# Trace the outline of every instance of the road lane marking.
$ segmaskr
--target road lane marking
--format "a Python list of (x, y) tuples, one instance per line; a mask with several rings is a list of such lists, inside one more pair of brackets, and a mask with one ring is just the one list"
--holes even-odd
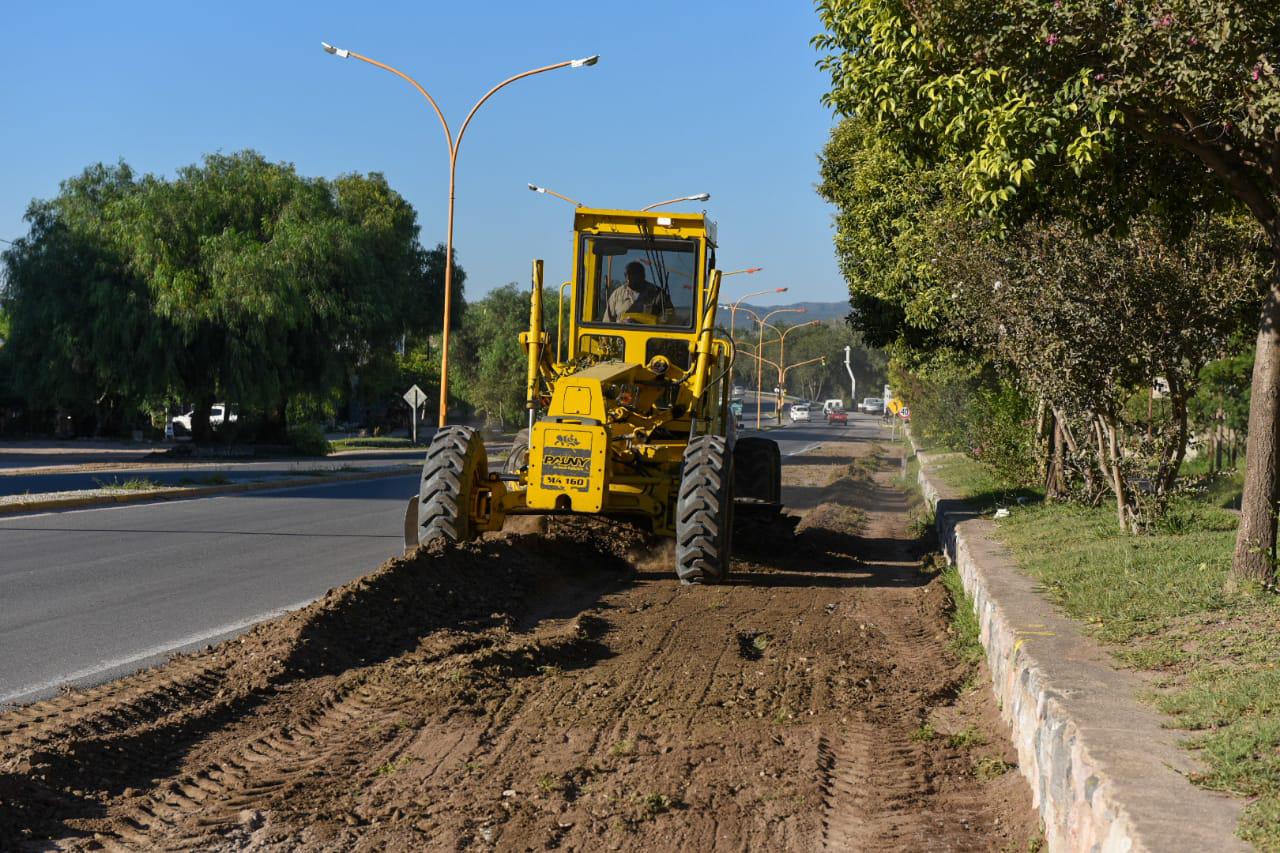
[(101, 660), (92, 665), (39, 682), (27, 684), (0, 696), (0, 704), (11, 703), (29, 695), (55, 689), (63, 684), (80, 681), (117, 668), (125, 668), (152, 657), (158, 657), (185, 647), (197, 645), (219, 636), (237, 633), (257, 624), (307, 606), (318, 599), (313, 597), (287, 606), (268, 611), (200, 633), (188, 635), (171, 642), (134, 652), (124, 657)]
[(801, 454), (817, 448), (821, 446), (824, 442), (816, 442), (814, 443), (783, 455), (788, 457)]

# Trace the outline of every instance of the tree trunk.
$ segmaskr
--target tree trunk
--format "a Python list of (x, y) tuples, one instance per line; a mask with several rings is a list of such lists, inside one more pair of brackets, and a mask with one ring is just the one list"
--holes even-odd
[(1049, 415), (1053, 422), (1053, 428), (1049, 432), (1050, 445), (1046, 481), (1046, 499), (1055, 500), (1065, 497), (1066, 491), (1066, 480), (1064, 468), (1065, 463), (1063, 449), (1065, 441), (1063, 425), (1054, 413)]
[(1216, 412), (1214, 417), (1213, 446), (1213, 454), (1212, 471), (1216, 473), (1221, 471), (1223, 466), (1223, 450), (1224, 428), (1223, 424), (1224, 416), (1223, 410), (1220, 407)]
[[(1276, 541), (1277, 471), (1277, 443), (1280, 424), (1280, 270), (1273, 270), (1270, 289), (1265, 299), (1260, 318), (1251, 388), (1251, 400), (1245, 450), (1245, 473), (1240, 522), (1233, 559), (1232, 573), (1237, 579), (1270, 582), (1275, 576), (1274, 554)], [(1273, 253), (1280, 262), (1280, 245), (1273, 243)]]
[(196, 444), (208, 443), (212, 437), (212, 431), (210, 423), (211, 409), (216, 400), (212, 394), (199, 397), (193, 407), (191, 422), (192, 441)]
[(1116, 427), (1110, 419), (1097, 414), (1094, 418), (1094, 432), (1098, 447), (1098, 464), (1115, 498), (1118, 525), (1122, 531), (1129, 533), (1139, 533), (1138, 514), (1123, 471), (1122, 453)]
[(1161, 458), (1156, 485), (1160, 512), (1163, 512), (1185, 457), (1188, 434), (1188, 413), (1187, 406), (1188, 390), (1180, 380), (1174, 379), (1171, 374), (1169, 379), (1171, 408), (1170, 415), (1174, 428), (1172, 436), (1166, 435), (1165, 444), (1161, 451)]

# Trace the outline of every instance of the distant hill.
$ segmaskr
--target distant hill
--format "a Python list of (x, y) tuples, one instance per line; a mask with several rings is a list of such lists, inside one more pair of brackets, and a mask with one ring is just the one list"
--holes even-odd
[[(759, 315), (782, 308), (806, 308), (803, 321), (818, 320), (843, 320), (850, 312), (850, 304), (846, 301), (836, 302), (802, 302), (780, 305), (758, 306), (745, 303), (742, 307), (748, 308)], [(790, 321), (797, 320), (796, 315), (783, 315), (775, 319)]]

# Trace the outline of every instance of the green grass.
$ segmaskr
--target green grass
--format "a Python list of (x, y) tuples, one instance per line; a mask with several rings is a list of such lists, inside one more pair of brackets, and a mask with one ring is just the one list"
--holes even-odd
[(145, 477), (133, 477), (123, 480), (113, 480), (108, 482), (96, 481), (101, 488), (128, 491), (146, 491), (164, 488), (164, 485)]
[(952, 602), (952, 611), (951, 622), (952, 636), (948, 644), (951, 651), (961, 660), (972, 667), (977, 667), (983, 658), (984, 652), (979, 639), (980, 627), (970, 599), (963, 589), (963, 582), (956, 567), (952, 565), (946, 567), (941, 574), (941, 581), (947, 590)]
[(365, 448), (383, 449), (388, 448), (410, 448), (415, 446), (411, 440), (403, 437), (383, 436), (379, 437), (359, 437), (338, 439), (330, 442), (332, 452)]
[(958, 491), (981, 510), (986, 511), (1001, 507), (1012, 507), (1024, 503), (1042, 500), (1043, 493), (1008, 483), (988, 466), (972, 458), (959, 453), (936, 454), (936, 461), (932, 469), (935, 475), (945, 483)]
[(1227, 509), (1239, 474), (1231, 471), (1214, 478), (1194, 477), (1190, 494), (1177, 498), (1152, 534), (1133, 537), (1119, 532), (1111, 507), (1090, 508), (1063, 504), (1017, 503), (1018, 493), (973, 459), (944, 456), (938, 473), (946, 482), (986, 504), (1011, 507), (1011, 516), (997, 522), (997, 534), (1008, 546), (1022, 569), (1038, 581), (1051, 599), (1112, 650), (1120, 664), (1156, 673), (1149, 701), (1170, 717), (1169, 726), (1191, 732), (1186, 744), (1204, 761), (1205, 771), (1194, 778), (1199, 785), (1250, 799), (1238, 830), (1240, 837), (1262, 849), (1280, 849), (1280, 666), (1280, 597), (1264, 590), (1236, 585), (1228, 577), (1238, 518)]

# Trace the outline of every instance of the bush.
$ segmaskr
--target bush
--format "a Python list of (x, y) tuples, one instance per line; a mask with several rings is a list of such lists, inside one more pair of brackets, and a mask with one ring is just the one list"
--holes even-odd
[(289, 442), (298, 454), (308, 456), (326, 456), (331, 450), (329, 441), (325, 437), (323, 431), (319, 425), (307, 423), (289, 429)]
[(978, 387), (968, 399), (964, 410), (967, 438), (965, 449), (970, 455), (989, 465), (1006, 481), (1020, 485), (1033, 485), (1037, 479), (1037, 468), (1033, 443), (1034, 426), (1033, 421), (1035, 415), (1031, 402), (1014, 388), (1002, 381), (993, 386)]
[(895, 370), (895, 390), (911, 407), (913, 433), (928, 445), (938, 445), (962, 452), (988, 465), (1007, 483), (1024, 486), (1034, 485), (1038, 479), (1034, 442), (1034, 404), (1010, 383), (989, 371), (971, 373), (958, 370), (924, 377)]

